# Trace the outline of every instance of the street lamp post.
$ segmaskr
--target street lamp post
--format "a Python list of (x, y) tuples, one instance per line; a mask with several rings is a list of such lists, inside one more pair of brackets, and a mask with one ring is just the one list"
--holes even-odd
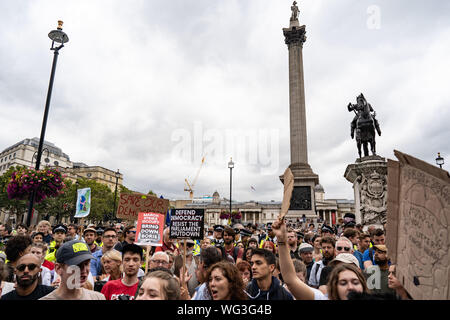
[(438, 157), (434, 160), (436, 160), (436, 164), (440, 166), (441, 170), (442, 168), (443, 163), (444, 165), (444, 159), (445, 158), (441, 157), (440, 152), (438, 152)]
[(113, 215), (113, 219), (116, 219), (116, 202), (117, 194), (118, 180), (120, 176), (120, 173), (118, 168), (117, 172), (115, 172), (116, 181), (115, 185), (114, 202), (114, 207), (112, 217)]
[(230, 160), (228, 164), (228, 168), (230, 169), (230, 215), (229, 222), (231, 222), (232, 214), (232, 170), (234, 167), (234, 161), (233, 163), (232, 158), (230, 158)]
[[(59, 54), (59, 50), (64, 47), (64, 43), (69, 42), (68, 36), (62, 31), (62, 27), (63, 21), (59, 20), (57, 30), (52, 30), (48, 35), (52, 42), (52, 46), (50, 50), (54, 51), (54, 54), (52, 67), (49, 85), (46, 102), (43, 120), (40, 138), (37, 156), (35, 169), (39, 170), (45, 134), (50, 103), (54, 79), (57, 60)], [(35, 195), (34, 191), (30, 196), (29, 206), (28, 210), (27, 221), (27, 226), (30, 226), (33, 207)], [(61, 43), (61, 45), (57, 47), (54, 46), (55, 42), (57, 43)]]

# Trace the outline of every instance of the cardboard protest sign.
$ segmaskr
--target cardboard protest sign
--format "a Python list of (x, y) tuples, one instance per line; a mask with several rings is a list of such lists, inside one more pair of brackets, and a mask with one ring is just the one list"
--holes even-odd
[(133, 220), (138, 220), (138, 212), (147, 212), (160, 213), (165, 215), (168, 209), (169, 205), (169, 200), (160, 198), (153, 196), (140, 193), (121, 193), (119, 198), (118, 205), (116, 213), (116, 217), (120, 219)]
[(91, 188), (85, 188), (81, 189), (77, 189), (77, 197), (76, 208), (76, 212), (74, 216), (76, 218), (82, 218), (88, 216), (90, 212), (91, 202)]
[(165, 217), (164, 214), (158, 213), (151, 213), (140, 212), (138, 215), (138, 221), (136, 233), (136, 237), (135, 244), (145, 246), (162, 246), (163, 240), (164, 221)]
[(294, 177), (290, 168), (285, 169), (284, 178), (284, 191), (282, 204), (280, 212), (278, 219), (281, 220), (284, 218), (288, 211), (290, 206), (290, 201), (292, 196), (292, 192), (294, 187)]
[(437, 299), (446, 300), (450, 299), (450, 267), (449, 263), (450, 249), (450, 177), (448, 172), (409, 155), (393, 150), (399, 161), (388, 160), (388, 194), (386, 243), (388, 250), (388, 255), (392, 263), (396, 265), (396, 276), (414, 300), (431, 299)]
[(185, 238), (194, 239), (203, 239), (204, 219), (204, 209), (172, 209), (171, 212), (170, 230), (169, 237), (173, 239)]

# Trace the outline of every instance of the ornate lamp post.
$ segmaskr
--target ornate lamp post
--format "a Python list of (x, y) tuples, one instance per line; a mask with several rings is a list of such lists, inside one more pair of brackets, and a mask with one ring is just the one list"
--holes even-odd
[(436, 160), (436, 164), (440, 166), (441, 170), (442, 168), (443, 163), (444, 165), (444, 159), (445, 158), (441, 157), (440, 152), (438, 152), (438, 157), (434, 160)]
[(230, 214), (229, 223), (231, 223), (232, 213), (232, 170), (234, 167), (234, 161), (233, 163), (232, 158), (230, 158), (230, 160), (228, 164), (228, 168), (230, 169)]
[[(54, 51), (54, 55), (49, 85), (46, 102), (43, 120), (40, 138), (37, 156), (35, 169), (39, 170), (41, 159), (46, 127), (53, 85), (57, 60), (59, 54), (59, 50), (64, 47), (64, 43), (69, 41), (67, 34), (62, 31), (63, 21), (59, 20), (57, 29), (51, 31), (48, 35), (52, 42), (52, 46), (50, 50)], [(30, 226), (35, 195), (34, 191), (30, 196), (28, 212), (27, 219), (27, 226)], [(54, 46), (55, 42), (62, 44), (57, 47)]]
[(114, 207), (112, 215), (113, 219), (116, 219), (116, 202), (117, 194), (118, 180), (120, 176), (120, 173), (118, 168), (117, 172), (115, 172), (116, 181), (115, 185), (114, 202)]

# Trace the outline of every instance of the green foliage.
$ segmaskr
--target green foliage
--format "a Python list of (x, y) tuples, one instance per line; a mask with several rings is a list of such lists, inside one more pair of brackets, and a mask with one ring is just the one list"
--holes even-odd
[[(111, 220), (114, 207), (114, 192), (107, 186), (98, 182), (84, 178), (79, 178), (76, 183), (68, 179), (64, 179), (65, 186), (62, 190), (61, 194), (56, 197), (47, 198), (38, 204), (34, 203), (34, 207), (40, 214), (41, 218), (48, 215), (56, 217), (59, 221), (64, 217), (69, 217), (75, 215), (75, 210), (77, 193), (77, 189), (81, 189), (91, 187), (91, 208), (90, 213), (87, 219), (96, 221)], [(27, 213), (29, 200), (12, 200), (8, 199), (6, 188), (16, 167), (12, 167), (0, 177), (0, 208), (18, 214), (19, 220)], [(117, 202), (121, 193), (132, 193), (133, 191), (123, 186), (119, 186), (117, 192)]]

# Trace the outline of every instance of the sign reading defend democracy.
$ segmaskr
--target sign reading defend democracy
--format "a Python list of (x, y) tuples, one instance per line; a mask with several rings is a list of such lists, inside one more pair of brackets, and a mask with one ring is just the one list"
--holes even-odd
[(204, 209), (172, 209), (171, 212), (170, 230), (169, 237), (173, 239), (183, 238), (187, 238), (195, 240), (198, 239), (203, 239), (204, 217)]
[(135, 244), (139, 245), (152, 246), (162, 246), (164, 223), (165, 218), (164, 214), (158, 213), (148, 213), (140, 212), (138, 215), (138, 220)]
[(129, 194), (125, 193), (121, 193), (119, 199), (118, 205), (116, 213), (116, 217), (120, 219), (137, 220), (139, 212), (148, 212), (161, 213), (165, 215), (168, 209), (169, 205), (169, 199), (162, 199), (151, 195), (147, 195), (139, 193), (133, 193)]

